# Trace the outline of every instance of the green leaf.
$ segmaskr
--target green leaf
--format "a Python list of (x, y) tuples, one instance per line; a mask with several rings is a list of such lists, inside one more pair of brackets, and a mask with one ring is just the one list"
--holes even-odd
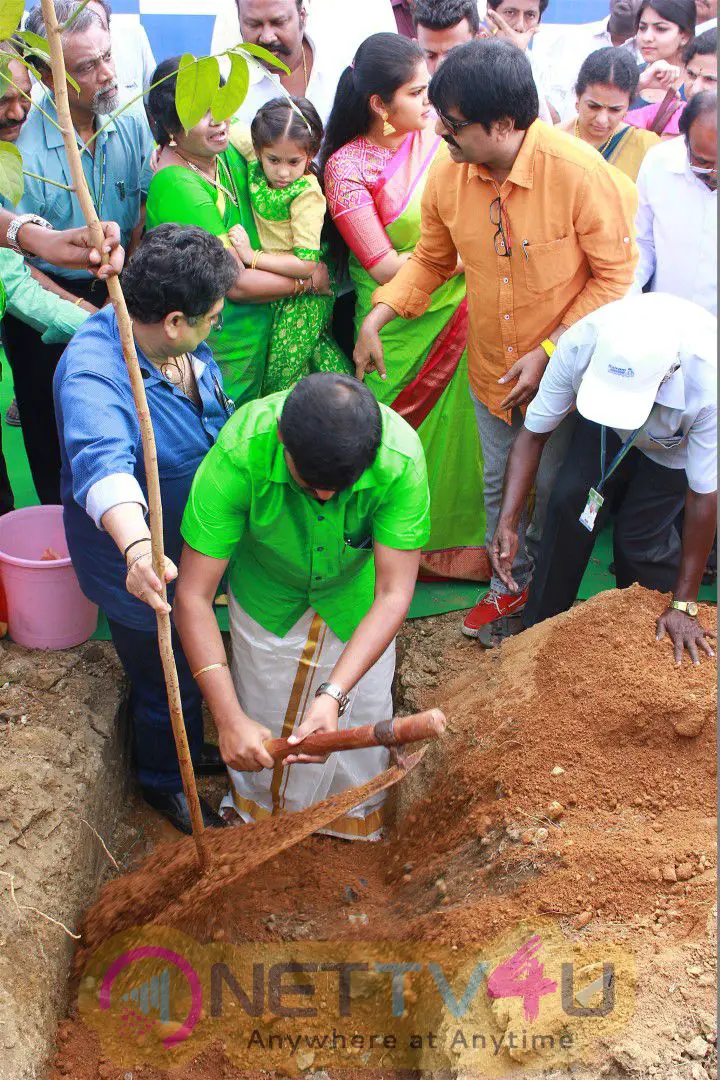
[(231, 70), (226, 84), (218, 89), (211, 107), (212, 117), (215, 122), (220, 122), (233, 116), (246, 98), (249, 85), (249, 66), (246, 58), (234, 53), (231, 57)]
[(196, 60), (192, 55), (186, 54), (181, 59), (178, 72), (176, 94), (176, 107), (179, 119), (186, 132), (198, 124), (211, 108), (220, 85), (220, 72), (217, 57), (207, 57)]
[(24, 9), (24, 0), (3, 0), (0, 4), (0, 40), (10, 38), (18, 28)]
[[(42, 81), (41, 76), (37, 69), (28, 59), (28, 57), (39, 57), (49, 68), (51, 65), (51, 58), (49, 54), (42, 51), (41, 49), (32, 47), (27, 50), (26, 54), (22, 56), (18, 53), (13, 53), (11, 58), (26, 67), (34, 76), (38, 82)], [(80, 88), (77, 82), (65, 71), (66, 80), (71, 87), (80, 95)]]
[(15, 206), (21, 199), (24, 188), (24, 183), (21, 153), (14, 144), (6, 142), (0, 142), (0, 194)]
[(24, 30), (19, 32), (15, 35), (30, 49), (40, 54), (50, 56), (50, 47), (48, 41), (35, 33)]
[(260, 59), (264, 62), (280, 69), (286, 74), (291, 74), (290, 69), (272, 53), (262, 47), (252, 44), (242, 43), (231, 50), (231, 55), (237, 53), (248, 53)]

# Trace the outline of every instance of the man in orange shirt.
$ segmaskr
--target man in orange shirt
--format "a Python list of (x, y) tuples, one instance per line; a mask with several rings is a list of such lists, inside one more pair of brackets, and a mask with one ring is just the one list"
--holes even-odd
[[(414, 318), (426, 311), (433, 292), (457, 272), (458, 256), (465, 268), (470, 318), (468, 349), (470, 379), (483, 451), (488, 544), (492, 538), (500, 507), (505, 464), (528, 403), (533, 399), (555, 345), (567, 328), (601, 306), (624, 296), (631, 287), (638, 256), (634, 236), (637, 197), (634, 185), (591, 148), (538, 120), (538, 96), (529, 62), (517, 47), (500, 41), (475, 40), (452, 51), (431, 82), (429, 96), (438, 114), (438, 129), (450, 152), (440, 155), (431, 169), (423, 199), (421, 238), (414, 254), (391, 282), (375, 292), (375, 306), (361, 328), (354, 355), (358, 378), (368, 371), (385, 372), (380, 330), (395, 317)], [(521, 591), (513, 596), (495, 574), (489, 591), (466, 618), (462, 631), (489, 647), (514, 628), (507, 618), (519, 614), (526, 602), (533, 564), (525, 543), (527, 520), (521, 521), (513, 576)], [(549, 494), (572, 432), (561, 426), (547, 445), (537, 483), (530, 541), (537, 546)]]

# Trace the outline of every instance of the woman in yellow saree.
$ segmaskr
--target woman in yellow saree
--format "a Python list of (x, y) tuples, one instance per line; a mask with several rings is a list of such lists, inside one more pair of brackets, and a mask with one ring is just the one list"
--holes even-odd
[(659, 136), (653, 132), (630, 125), (624, 121), (638, 87), (639, 71), (631, 52), (623, 47), (607, 47), (590, 54), (582, 66), (575, 89), (577, 118), (563, 127), (567, 132), (595, 147), (608, 162), (636, 181), (643, 160), (649, 149), (660, 142)]
[[(415, 43), (395, 34), (377, 34), (366, 40), (342, 76), (327, 130), (321, 161), (329, 212), (350, 252), (349, 270), (357, 296), (356, 331), (370, 310), (375, 289), (390, 280), (410, 256), (420, 236), (421, 201), (429, 170), (438, 153), (447, 152), (435, 129), (435, 117), (427, 97), (429, 75), (422, 53)], [(380, 401), (393, 407), (418, 431), (426, 453), (431, 494), (432, 534), (421, 565), (425, 575), (487, 581), (481, 450), (468, 386), (466, 353), (468, 322), (465, 280), (461, 265), (456, 275), (436, 292), (427, 314), (411, 321), (397, 320), (382, 331), (387, 367), (387, 379), (371, 374), (366, 379)]]

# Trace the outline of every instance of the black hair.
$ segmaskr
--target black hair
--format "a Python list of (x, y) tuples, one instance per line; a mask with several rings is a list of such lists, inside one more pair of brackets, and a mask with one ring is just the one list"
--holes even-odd
[(692, 39), (687, 45), (683, 54), (683, 61), (685, 65), (691, 62), (695, 56), (702, 56), (715, 55), (717, 52), (717, 28), (712, 28)]
[(218, 238), (198, 227), (166, 223), (157, 226), (145, 235), (123, 271), (122, 284), (130, 316), (143, 324), (159, 323), (173, 311), (180, 311), (190, 320), (205, 317), (215, 304), (224, 297), (238, 279), (237, 262)]
[(416, 30), (420, 26), (433, 30), (445, 30), (456, 26), (464, 19), (468, 21), (473, 37), (478, 34), (480, 27), (480, 20), (476, 0), (416, 0), (412, 10), (413, 25)]
[(314, 105), (308, 99), (292, 97), (289, 102), (287, 98), (275, 98), (264, 104), (259, 110), (253, 120), (251, 127), (251, 135), (254, 149), (258, 157), (263, 150), (274, 145), (280, 139), (287, 138), (299, 144), (311, 160), (315, 158), (321, 146), (323, 135), (323, 127), (321, 119)]
[(681, 114), (679, 122), (680, 133), (688, 140), (691, 128), (695, 121), (707, 115), (717, 116), (718, 99), (716, 91), (704, 91), (693, 96)]
[(181, 57), (176, 56), (164, 60), (157, 66), (151, 78), (151, 89), (146, 99), (146, 110), (149, 124), (156, 141), (161, 149), (170, 142), (173, 136), (183, 128), (179, 119), (175, 102), (177, 83), (177, 74)]
[[(177, 74), (182, 56), (176, 56), (164, 60), (156, 68), (151, 78), (151, 89), (145, 99), (145, 109), (149, 125), (156, 141), (161, 149), (167, 145), (175, 135), (183, 130), (183, 126), (179, 118), (175, 102), (177, 86)], [(225, 84), (225, 80), (222, 76), (219, 82), (221, 86)]]
[[(539, 0), (539, 22), (542, 18), (549, 5), (549, 0)], [(496, 10), (504, 0), (487, 0), (488, 5), (491, 9)]]
[(694, 36), (696, 27), (697, 13), (695, 0), (644, 0), (638, 11), (636, 22), (636, 29), (638, 29), (643, 13), (647, 8), (651, 8), (664, 19), (680, 27), (680, 29)]
[(378, 33), (365, 40), (358, 49), (352, 65), (346, 68), (340, 79), (326, 131), (321, 156), (321, 173), (330, 157), (339, 149), (360, 135), (367, 134), (373, 116), (369, 103), (371, 97), (376, 94), (389, 105), (396, 92), (411, 79), (418, 65), (424, 61), (423, 53), (417, 44), (396, 33)]
[(491, 40), (474, 40), (452, 50), (430, 83), (429, 97), (436, 110), (442, 114), (457, 107), (465, 119), (480, 124), (489, 132), (493, 123), (505, 119), (513, 119), (516, 131), (526, 131), (539, 116), (539, 97), (529, 60), (519, 48), (506, 42)]
[(382, 439), (382, 417), (376, 397), (365, 384), (350, 376), (331, 373), (315, 373), (299, 381), (291, 391), (285, 402), (279, 424), (283, 442), (304, 484), (319, 490), (342, 491), (352, 486), (375, 461)]
[(576, 95), (580, 97), (589, 86), (596, 85), (610, 86), (627, 93), (630, 100), (634, 98), (638, 87), (640, 74), (638, 66), (630, 51), (622, 47), (605, 47), (590, 54), (584, 62), (580, 70), (575, 88)]

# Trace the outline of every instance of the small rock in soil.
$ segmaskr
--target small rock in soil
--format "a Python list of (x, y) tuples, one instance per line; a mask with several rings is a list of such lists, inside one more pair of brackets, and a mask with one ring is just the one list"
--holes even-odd
[(699, 1034), (689, 1043), (684, 1048), (686, 1053), (695, 1060), (700, 1061), (706, 1057), (709, 1050), (709, 1046), (705, 1039)]

